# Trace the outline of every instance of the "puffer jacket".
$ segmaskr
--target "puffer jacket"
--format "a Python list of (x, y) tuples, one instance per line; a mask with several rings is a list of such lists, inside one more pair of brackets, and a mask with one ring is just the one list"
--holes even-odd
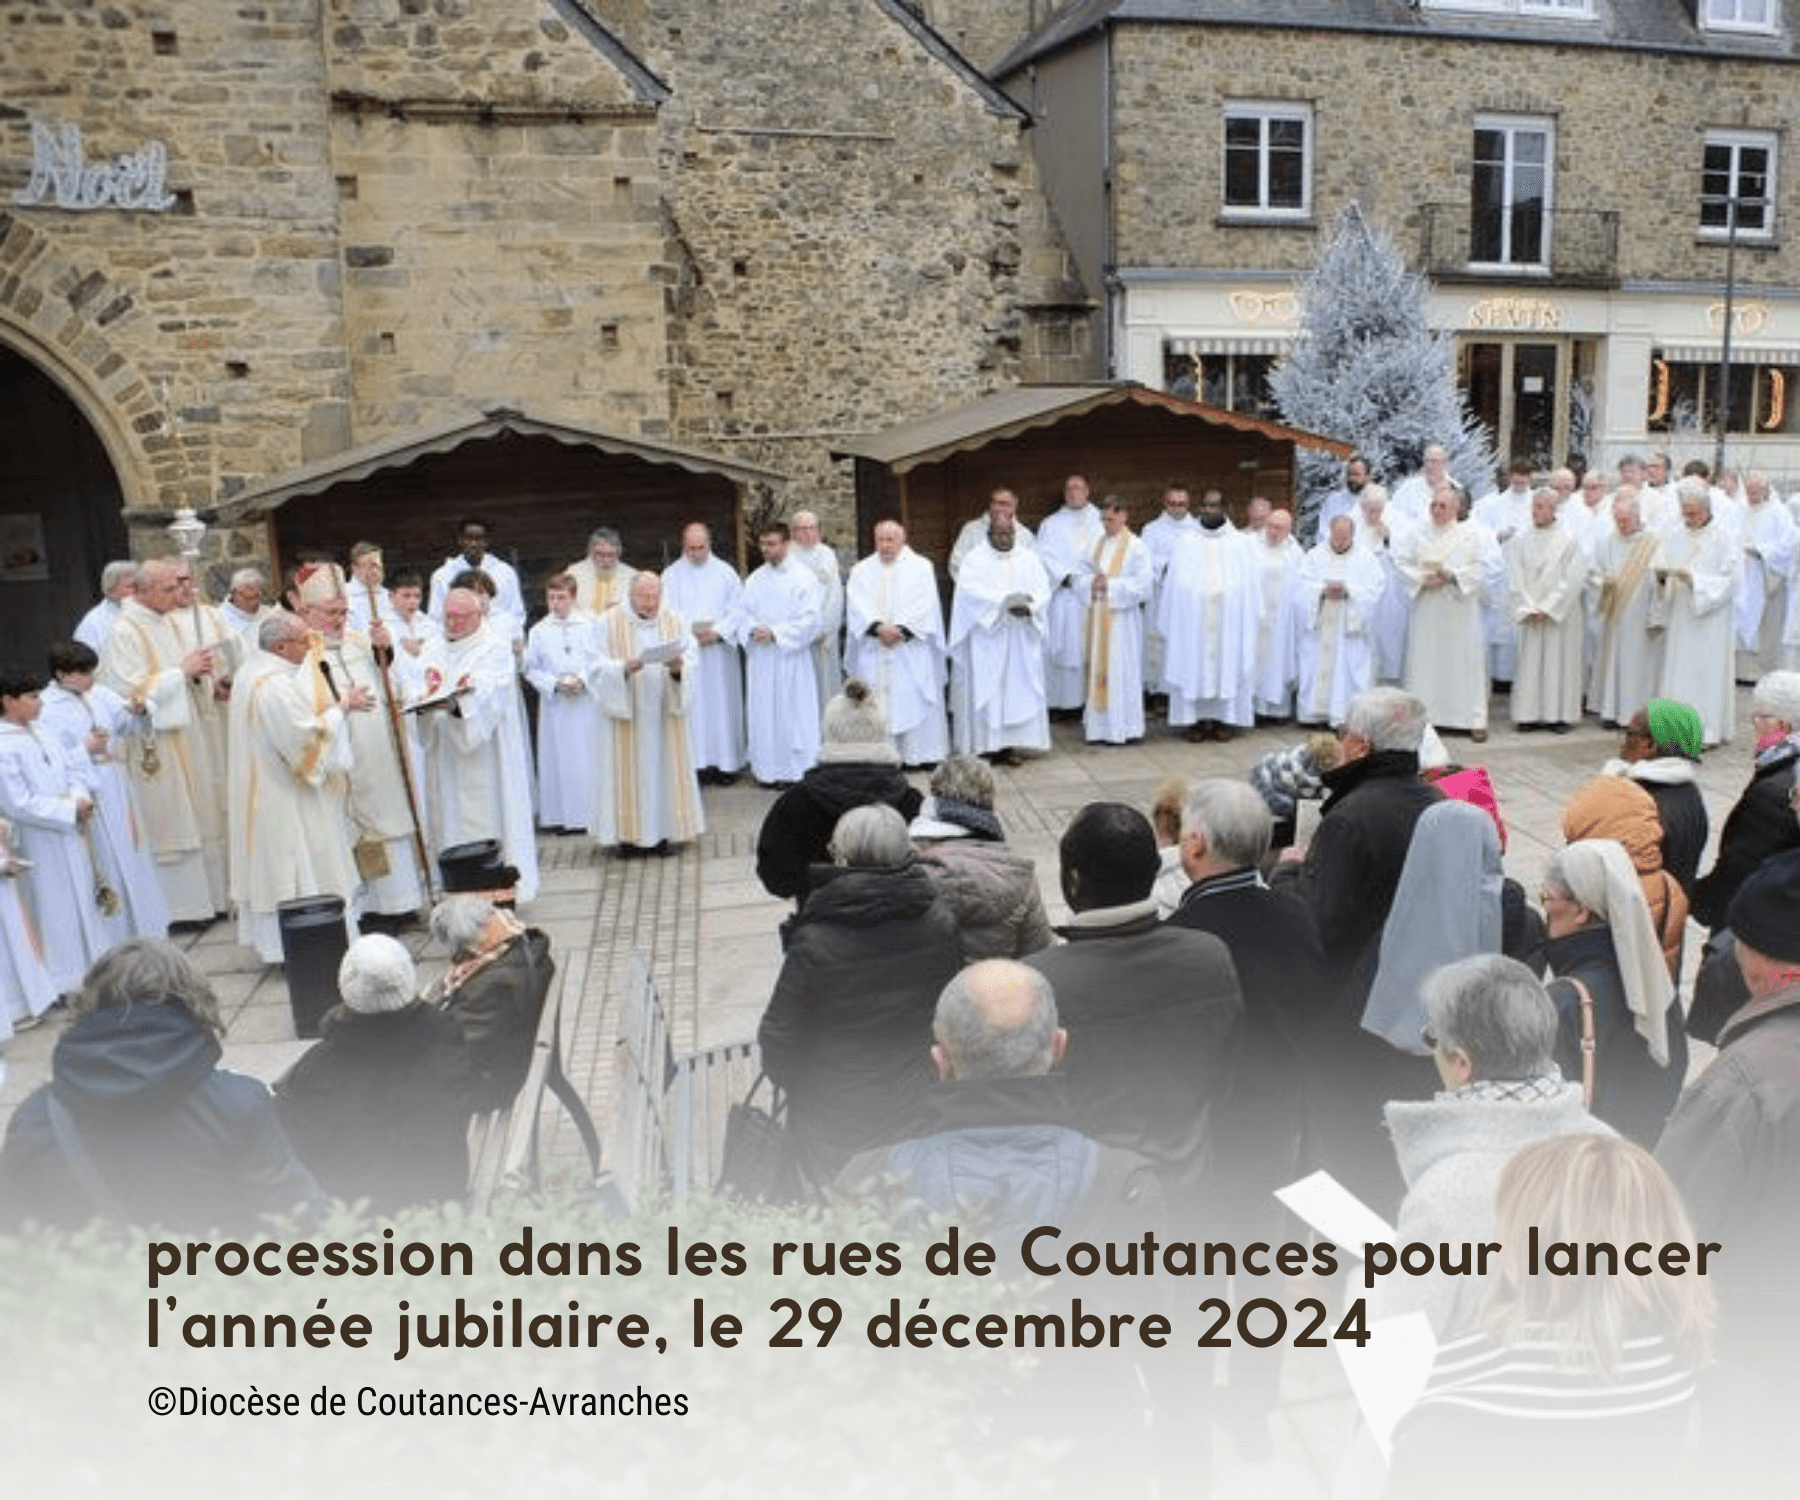
[[(57, 1043), (52, 1062), (53, 1080), (28, 1097), (11, 1120), (0, 1156), (0, 1228), (30, 1220), (57, 1227), (76, 1228), (98, 1217), (124, 1216), (129, 1222), (200, 1234), (216, 1229), (248, 1233), (262, 1215), (299, 1212), (309, 1220), (324, 1208), (324, 1198), (314, 1178), (294, 1155), (262, 1082), (217, 1068), (222, 1051), (214, 1031), (175, 1004), (148, 1003), (95, 1011), (75, 1022)], [(66, 1111), (107, 1196), (91, 1195), (73, 1169), (51, 1121), (52, 1090)]]
[(829, 863), (828, 845), (840, 816), (856, 807), (877, 804), (891, 805), (909, 822), (919, 811), (923, 798), (919, 790), (910, 784), (897, 764), (846, 761), (821, 763), (806, 771), (800, 782), (780, 794), (767, 813), (757, 836), (756, 876), (770, 894), (805, 903), (811, 867)]
[(969, 963), (990, 958), (1022, 958), (1051, 945), (1053, 936), (1040, 892), (1034, 862), (1003, 843), (970, 836), (918, 841), (921, 863), (943, 901), (950, 908), (960, 928), (964, 955)]
[(815, 1183), (827, 1181), (856, 1151), (903, 1136), (936, 1075), (930, 1057), (932, 1022), (939, 993), (962, 966), (955, 921), (916, 859), (899, 866), (815, 869), (812, 897), (789, 924), (786, 956), (759, 1030), (763, 1067), (772, 1081), (787, 1091), (790, 1131), (803, 1168)]
[(1800, 847), (1800, 823), (1787, 803), (1800, 763), (1800, 746), (1791, 737), (1758, 756), (1751, 780), (1725, 820), (1715, 865), (1696, 887), (1693, 915), (1704, 925), (1715, 930), (1724, 927), (1729, 907), (1740, 886), (1767, 858)]

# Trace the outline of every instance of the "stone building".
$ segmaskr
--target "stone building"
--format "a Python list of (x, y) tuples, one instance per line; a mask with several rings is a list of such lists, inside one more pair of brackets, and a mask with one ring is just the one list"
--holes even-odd
[[(215, 521), (203, 557), (214, 594), (239, 560), (278, 563), (281, 534), (346, 547), (368, 516), (399, 517), (390, 561), (436, 563), (460, 508), (475, 505), (496, 517), (496, 540), (536, 577), (579, 554), (588, 529), (612, 515), (604, 465), (592, 471), (590, 504), (566, 503), (585, 445), (660, 472), (728, 480), (741, 507), (815, 505), (849, 537), (851, 478), (828, 454), (833, 440), (1034, 378), (1087, 375), (1092, 310), (1039, 185), (1025, 112), (899, 0), (491, 0), (260, 0), (254, 7), (176, 6), (132, 0), (15, 0), (0, 12), (0, 383), (10, 417), (0, 465), (0, 617), (20, 643), (68, 628), (109, 555), (169, 550), (166, 522), (184, 504)], [(402, 462), (452, 439), (570, 448), (550, 485), (494, 457), (408, 479)], [(627, 536), (643, 563), (674, 543), (667, 483), (653, 530)], [(506, 515), (535, 504), (529, 546), (508, 541)]]
[[(1057, 10), (994, 65), (993, 78), (1034, 113), (1032, 142), (1087, 291), (1104, 305), (1099, 362), (1106, 373), (1165, 387), (1194, 372), (1202, 398), (1247, 411), (1264, 409), (1266, 373), (1294, 336), (1293, 277), (1313, 264), (1320, 238), (1354, 199), (1432, 282), (1434, 322), (1456, 331), (1462, 378), (1474, 411), (1493, 427), (1500, 450), (1546, 467), (1577, 451), (1600, 465), (1649, 446), (1710, 459), (1720, 353), (1730, 319), (1729, 462), (1767, 467), (1787, 489), (1800, 483), (1800, 279), (1800, 197), (1790, 131), (1800, 10), (1785, 0), (1080, 0)], [(966, 8), (1011, 14), (1004, 0)]]

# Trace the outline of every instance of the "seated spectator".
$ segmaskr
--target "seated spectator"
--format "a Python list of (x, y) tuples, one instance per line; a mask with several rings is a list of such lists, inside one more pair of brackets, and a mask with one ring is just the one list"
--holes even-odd
[(1603, 773), (1624, 776), (1644, 787), (1655, 800), (1663, 830), (1663, 863), (1692, 902), (1700, 862), (1709, 834), (1709, 819), (1696, 777), (1705, 740), (1704, 726), (1698, 713), (1688, 704), (1661, 698), (1652, 700), (1625, 725), (1619, 758), (1606, 762)]
[(311, 1220), (325, 1205), (317, 1182), (294, 1155), (262, 1082), (218, 1068), (222, 1025), (216, 998), (204, 974), (180, 950), (161, 940), (136, 937), (114, 947), (89, 968), (72, 1003), (77, 1019), (56, 1043), (51, 1082), (31, 1093), (12, 1118), (0, 1156), (0, 1228), (29, 1221), (72, 1229), (97, 1218), (199, 1235), (215, 1230), (250, 1234), (264, 1215), (298, 1213)]
[(964, 956), (969, 962), (992, 957), (1022, 958), (1051, 944), (1053, 937), (1039, 889), (1034, 861), (1005, 844), (1003, 828), (994, 812), (995, 784), (990, 767), (978, 757), (957, 753), (944, 758), (930, 779), (931, 792), (909, 830), (926, 872), (961, 929)]
[(472, 1073), (471, 1105), (478, 1112), (509, 1107), (529, 1072), (542, 1010), (556, 972), (548, 936), (538, 928), (523, 926), (511, 912), (480, 895), (460, 894), (446, 897), (431, 911), (431, 936), (451, 955), (452, 965), (428, 998), (440, 1003), (461, 1028)]
[[(1563, 1081), (1553, 1057), (1557, 1032), (1557, 1012), (1542, 984), (1523, 965), (1491, 953), (1437, 969), (1422, 986), (1427, 1028), (1425, 1037), (1443, 1087), (1431, 1101), (1390, 1101), (1385, 1114), (1407, 1190), (1396, 1223), (1396, 1243), (1471, 1244), (1494, 1240), (1494, 1193), (1502, 1168), (1522, 1146), (1553, 1136), (1613, 1132), (1583, 1108), (1580, 1085)], [(1474, 1327), (1487, 1280), (1470, 1274), (1452, 1276), (1437, 1268), (1425, 1275), (1384, 1278), (1370, 1298), (1371, 1319), (1424, 1310), (1440, 1340)]]
[(932, 1078), (928, 1049), (936, 997), (963, 962), (955, 921), (913, 853), (901, 815), (890, 806), (878, 804), (851, 809), (840, 818), (831, 839), (832, 866), (813, 869), (809, 899), (786, 926), (786, 955), (758, 1032), (763, 1065), (770, 1080), (787, 1092), (789, 1133), (802, 1171), (815, 1185), (829, 1181), (854, 1152), (906, 1135)]
[(1153, 831), (1143, 813), (1125, 804), (1100, 802), (1081, 808), (1059, 842), (1062, 892), (1074, 916), (1060, 932), (1068, 941), (1026, 960), (1050, 980), (1062, 1016), (1079, 1040), (1062, 1067), (1076, 1127), (1100, 1142), (1131, 1149), (1158, 1162), (1172, 1190), (1195, 1194), (1209, 1166), (1209, 1120), (1230, 1096), (1236, 1079), (1244, 1018), (1244, 1000), (1225, 944), (1212, 934), (1158, 921), (1151, 895), (1159, 864)]
[[(1543, 969), (1545, 935), (1541, 916), (1531, 907), (1518, 880), (1503, 875), (1501, 888), (1502, 922), (1500, 951), (1538, 972)], [(1466, 767), (1448, 761), (1422, 771), (1421, 779), (1436, 787), (1448, 799), (1464, 802), (1482, 810), (1493, 822), (1498, 841), (1498, 852), (1503, 858), (1508, 848), (1508, 832), (1487, 767), (1479, 765)]]
[(1160, 861), (1159, 871), (1152, 892), (1159, 919), (1167, 920), (1177, 908), (1190, 880), (1183, 867), (1181, 856), (1181, 820), (1188, 793), (1188, 783), (1182, 778), (1170, 778), (1159, 787), (1150, 814)]
[(1700, 1372), (1706, 1363), (1713, 1319), (1711, 1277), (1672, 1274), (1652, 1260), (1648, 1275), (1548, 1276), (1526, 1264), (1530, 1242), (1629, 1245), (1693, 1244), (1695, 1235), (1672, 1182), (1643, 1149), (1615, 1137), (1582, 1135), (1538, 1142), (1520, 1149), (1499, 1175), (1492, 1236), (1501, 1246), (1478, 1324), (1440, 1348), (1424, 1392), (1396, 1431), (1386, 1500), (1443, 1496), (1675, 1497), (1691, 1494), (1694, 1473), (1719, 1494), (1776, 1493), (1746, 1480), (1740, 1447), (1716, 1442)]
[(1637, 876), (1621, 845), (1609, 840), (1588, 840), (1569, 845), (1552, 856), (1543, 880), (1543, 901), (1549, 937), (1550, 994), (1560, 1016), (1556, 1057), (1565, 1077), (1587, 1083), (1584, 1062), (1591, 1059), (1592, 1087), (1587, 1106), (1596, 1116), (1648, 1149), (1654, 1147), (1686, 1076), (1688, 1051), (1675, 993)]
[(1800, 1297), (1796, 1296), (1792, 1249), (1800, 1240), (1800, 1196), (1793, 1189), (1800, 1166), (1800, 936), (1800, 850), (1768, 859), (1740, 887), (1727, 916), (1749, 999), (1722, 1024), (1717, 1057), (1679, 1099), (1656, 1151), (1681, 1190), (1700, 1234), (1727, 1247), (1715, 1271), (1722, 1312), (1721, 1355), (1766, 1376), (1787, 1397), (1800, 1396), (1800, 1369), (1794, 1354), (1800, 1335)]
[(1327, 790), (1323, 777), (1340, 763), (1341, 753), (1337, 737), (1327, 732), (1316, 732), (1299, 744), (1265, 754), (1252, 768), (1249, 781), (1268, 806), (1274, 821), (1271, 848), (1278, 850), (1292, 847), (1297, 837), (1298, 801), (1321, 799)]
[(1588, 782), (1565, 809), (1562, 820), (1563, 836), (1571, 843), (1587, 839), (1612, 839), (1623, 846), (1636, 871), (1671, 977), (1679, 980), (1688, 906), (1679, 884), (1662, 866), (1662, 826), (1655, 801), (1641, 785), (1622, 778), (1602, 775)]
[(810, 869), (829, 863), (828, 846), (839, 818), (853, 807), (887, 804), (908, 821), (918, 813), (923, 799), (902, 773), (900, 757), (888, 732), (885, 707), (871, 686), (853, 677), (824, 708), (819, 762), (774, 800), (758, 833), (756, 861), (757, 878), (771, 895), (794, 898), (799, 905), (807, 900)]
[(1752, 778), (1725, 821), (1715, 864), (1696, 889), (1693, 914), (1704, 926), (1716, 930), (1725, 924), (1731, 902), (1748, 876), (1770, 857), (1800, 847), (1800, 828), (1788, 804), (1796, 782), (1796, 769), (1800, 764), (1800, 671), (1779, 671), (1766, 674), (1753, 688), (1753, 724), (1756, 736)]
[(467, 1134), (472, 1105), (472, 1081), (461, 1028), (452, 1016), (418, 998), (414, 963), (404, 947), (391, 937), (373, 933), (353, 941), (339, 967), (338, 988), (342, 1003), (324, 1016), (321, 1038), (275, 1086), (277, 1113), (296, 1151), (326, 1192), (349, 1203), (364, 1199), (375, 1212), (388, 1215), (413, 1204), (461, 1199), (468, 1177)]

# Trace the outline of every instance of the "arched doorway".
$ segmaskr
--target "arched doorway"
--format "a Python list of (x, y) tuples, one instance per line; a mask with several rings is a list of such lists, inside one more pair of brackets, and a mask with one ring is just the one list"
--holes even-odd
[(129, 555), (121, 486), (98, 436), (71, 398), (32, 362), (0, 344), (0, 410), (7, 414), (0, 432), (0, 664), (42, 670), (45, 644), (66, 637), (99, 595), (98, 578), (106, 561)]

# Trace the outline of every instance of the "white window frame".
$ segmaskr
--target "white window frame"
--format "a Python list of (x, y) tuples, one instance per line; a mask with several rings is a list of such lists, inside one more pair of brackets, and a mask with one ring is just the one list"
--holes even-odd
[(1436, 10), (1512, 14), (1568, 19), (1593, 19), (1596, 13), (1595, 0), (1419, 0), (1425, 10)]
[[(1303, 221), (1311, 219), (1315, 135), (1312, 106), (1307, 102), (1274, 100), (1232, 100), (1225, 103), (1221, 116), (1220, 217), (1240, 221)], [(1302, 128), (1302, 168), (1300, 205), (1270, 204), (1270, 123), (1298, 121)], [(1232, 120), (1255, 119), (1260, 125), (1258, 202), (1254, 204), (1234, 204), (1226, 201), (1230, 154), (1229, 127)]]
[[(1483, 114), (1475, 116), (1470, 131), (1471, 169), (1471, 195), (1473, 191), (1474, 134), (1481, 131), (1499, 131), (1511, 135), (1527, 132), (1540, 133), (1544, 138), (1544, 187), (1541, 207), (1543, 216), (1538, 260), (1476, 260), (1472, 241), (1470, 247), (1470, 266), (1486, 270), (1531, 275), (1549, 274), (1554, 246), (1554, 205), (1556, 138), (1555, 121), (1551, 117)], [(1511, 220), (1515, 204), (1512, 192), (1511, 178), (1514, 165), (1514, 151), (1509, 144), (1507, 196), (1504, 203), (1501, 236), (1503, 256), (1509, 251)], [(1471, 227), (1475, 204), (1471, 196)]]
[[(1699, 0), (1698, 21), (1702, 30), (1711, 31), (1769, 34), (1777, 32), (1778, 8), (1775, 0)], [(1744, 14), (1753, 7), (1760, 8), (1760, 16)]]
[[(1702, 182), (1704, 186), (1704, 162), (1706, 149), (1716, 146), (1729, 147), (1733, 153), (1730, 174), (1732, 195), (1736, 197), (1743, 170), (1738, 152), (1745, 147), (1764, 150), (1768, 153), (1766, 193), (1763, 224), (1757, 227), (1747, 227), (1740, 221), (1737, 228), (1737, 238), (1741, 241), (1769, 241), (1775, 237), (1775, 216), (1779, 179), (1778, 133), (1737, 128), (1709, 128), (1704, 131), (1702, 145)], [(1729, 224), (1715, 225), (1701, 221), (1698, 232), (1702, 238), (1724, 240), (1730, 236)], [(1703, 212), (1706, 205), (1703, 191), (1701, 207)]]

